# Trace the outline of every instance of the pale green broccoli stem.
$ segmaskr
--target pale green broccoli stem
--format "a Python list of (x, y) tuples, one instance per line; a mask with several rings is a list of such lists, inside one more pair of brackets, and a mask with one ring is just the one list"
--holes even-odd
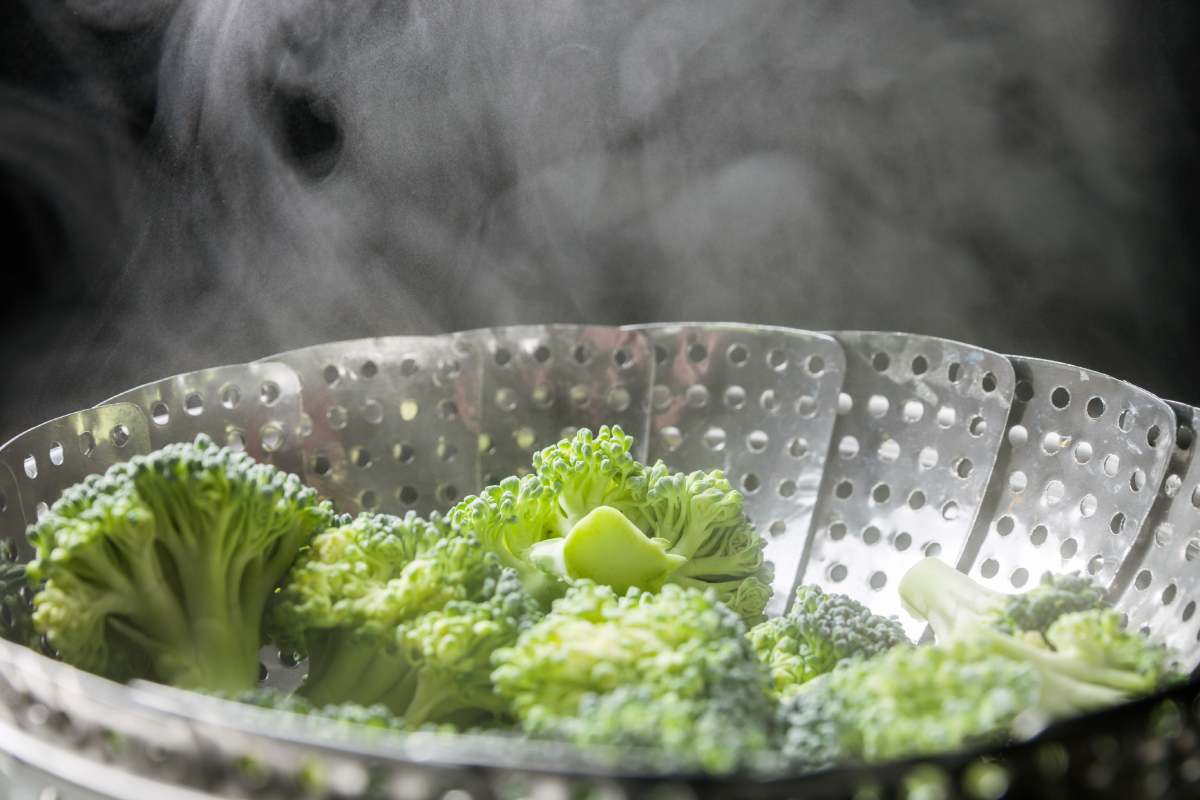
[(407, 702), (404, 683), (413, 672), (408, 662), (399, 654), (388, 653), (382, 645), (356, 639), (337, 631), (314, 651), (326, 654), (324, 658), (314, 659), (309, 676), (299, 693), (317, 706), (346, 702), (368, 705), (382, 702), (396, 713), (402, 713)]
[[(254, 685), (258, 677), (259, 623), (263, 609), (262, 602), (252, 602), (243, 607), (241, 593), (244, 568), (238, 569), (230, 552), (237, 543), (239, 528), (230, 524), (234, 512), (227, 507), (208, 523), (225, 534), (221, 541), (206, 546), (181, 508), (172, 503), (168, 510), (177, 512), (169, 517), (173, 528), (182, 535), (178, 540), (166, 537), (160, 539), (174, 558), (186, 610), (179, 611), (188, 622), (175, 630), (192, 632), (174, 643), (175, 653), (168, 653), (156, 663), (165, 678), (181, 686), (233, 691)], [(140, 586), (165, 585), (161, 579), (158, 583), (142, 580)], [(144, 494), (157, 498), (158, 493), (151, 491)]]
[(684, 561), (683, 557), (665, 552), (663, 540), (650, 539), (618, 510), (607, 506), (601, 506), (591, 511), (572, 528), (566, 537), (545, 540), (534, 545), (529, 554), (530, 560), (549, 572), (584, 579), (611, 586), (620, 594), (632, 587), (655, 591)]
[[(173, 592), (152, 548), (140, 547), (120, 553), (127, 567), (122, 569), (103, 556), (101, 548), (89, 548), (76, 554), (77, 563), (88, 568), (100, 584), (114, 587), (123, 600), (116, 616), (109, 617), (109, 624), (151, 654), (160, 675), (174, 684), (187, 688), (202, 687), (224, 690), (237, 690), (253, 684), (258, 672), (257, 641), (247, 641), (240, 620), (232, 620), (220, 600), (228, 595), (224, 582), (219, 579), (212, 597), (218, 599), (218, 608), (207, 608), (207, 614), (189, 615)], [(180, 575), (185, 592), (203, 592), (194, 584), (200, 581), (212, 582), (214, 578), (206, 569)], [(124, 622), (123, 616), (139, 624), (136, 628)]]

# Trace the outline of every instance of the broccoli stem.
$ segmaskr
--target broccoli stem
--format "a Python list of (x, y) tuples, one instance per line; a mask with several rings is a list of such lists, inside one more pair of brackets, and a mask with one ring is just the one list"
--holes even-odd
[(397, 715), (402, 715), (412, 695), (412, 688), (408, 683), (414, 671), (401, 653), (388, 653), (382, 644), (374, 645), (368, 641), (353, 639), (339, 631), (331, 634), (328, 641), (309, 651), (328, 654), (326, 658), (314, 663), (300, 694), (317, 706), (348, 703), (364, 705), (385, 704)]

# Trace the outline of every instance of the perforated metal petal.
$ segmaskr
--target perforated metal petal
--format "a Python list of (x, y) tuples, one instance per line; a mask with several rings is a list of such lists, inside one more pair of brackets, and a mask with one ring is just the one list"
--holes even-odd
[(137, 405), (149, 420), (150, 445), (153, 450), (174, 442), (192, 441), (199, 433), (207, 434), (220, 444), (243, 450), (256, 459), (270, 463), (288, 472), (304, 474), (300, 443), (301, 401), (299, 378), (291, 368), (279, 363), (262, 362), (253, 364), (223, 366), (179, 375), (144, 385), (111, 398), (106, 403), (128, 402)]
[(1008, 360), (996, 353), (943, 339), (892, 333), (839, 332), (834, 335), (847, 353), (846, 377), (839, 403), (831, 453), (815, 518), (811, 550), (802, 579), (857, 598), (879, 613), (899, 616), (909, 634), (916, 637), (925, 626), (903, 611), (896, 588), (905, 570), (923, 556), (940, 554), (953, 561), (965, 546), (993, 465), (1012, 396), (1015, 377)]
[(480, 361), (467, 339), (452, 337), (392, 337), (349, 341), (299, 349), (264, 359), (288, 365), (299, 377), (303, 398), (301, 432), (306, 480), (347, 513), (370, 510), (399, 514), (412, 509), (422, 514), (441, 509), (475, 485)]
[(1013, 358), (1018, 383), (1005, 439), (988, 492), (988, 501), (972, 535), (972, 545), (961, 566), (970, 565), (970, 574), (1004, 592), (1030, 587), (1046, 572), (1085, 571), (1107, 586), (1116, 575), (1118, 566), (1133, 545), (1164, 475), (1174, 437), (1174, 416), (1165, 402), (1128, 383), (1074, 366), (1039, 359)]
[(0, 463), (0, 558), (21, 558), (29, 556), (24, 544), (24, 533), (26, 522), (21, 506), (20, 496), (15, 476), (6, 464)]
[[(111, 465), (149, 451), (148, 421), (139, 408), (132, 403), (117, 403), (74, 413), (46, 422), (19, 435), (0, 448), (0, 460), (9, 468), (17, 483), (24, 519), (32, 523), (44, 509), (55, 502), (64, 490), (89, 475), (102, 472)], [(18, 542), (22, 560), (31, 553), (26, 546), (23, 525), (19, 533), (7, 529), (3, 535)]]
[(774, 592), (767, 613), (781, 613), (790, 597), (808, 534), (833, 427), (834, 410), (844, 371), (842, 348), (828, 335), (785, 329), (727, 324), (650, 325), (644, 329), (652, 340), (658, 366), (650, 399), (651, 416), (650, 461), (660, 459), (679, 471), (720, 468), (745, 495), (747, 513), (767, 540), (765, 555), (775, 566)]
[(528, 473), (534, 451), (551, 444), (584, 426), (594, 430), (603, 425), (617, 425), (634, 438), (637, 458), (644, 458), (647, 426), (646, 406), (655, 370), (650, 345), (641, 333), (609, 327), (553, 325), (499, 328), (463, 334), (464, 339), (476, 342), (483, 352), (479, 472), (481, 485), (490, 485), (509, 475)]
[(1179, 654), (1181, 664), (1190, 669), (1200, 665), (1200, 618), (1196, 614), (1200, 596), (1200, 458), (1196, 457), (1195, 436), (1200, 417), (1200, 409), (1172, 403), (1177, 420), (1176, 446), (1160, 490), (1133, 550), (1123, 563), (1116, 584), (1123, 589), (1116, 605), (1127, 614), (1130, 629), (1145, 631), (1153, 640), (1167, 645)]

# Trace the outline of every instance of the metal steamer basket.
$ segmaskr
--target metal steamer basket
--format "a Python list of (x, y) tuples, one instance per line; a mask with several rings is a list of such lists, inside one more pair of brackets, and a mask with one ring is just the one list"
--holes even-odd
[[(721, 467), (741, 491), (777, 569), (771, 613), (781, 613), (796, 582), (813, 582), (900, 618), (913, 638), (924, 630), (899, 607), (895, 583), (915, 560), (934, 554), (1006, 592), (1032, 586), (1044, 571), (1084, 571), (1104, 584), (1132, 627), (1178, 650), (1188, 670), (1200, 663), (1200, 465), (1190, 458), (1196, 408), (1165, 402), (1132, 385), (1085, 369), (1038, 359), (1007, 357), (967, 344), (901, 333), (815, 332), (737, 324), (661, 324), (621, 328), (561, 325), (491, 329), (428, 337), (391, 337), (319, 345), (244, 364), (193, 372), (135, 388), (87, 410), (46, 422), (0, 447), (0, 535), (11, 558), (28, 559), (25, 527), (68, 486), (123, 459), (203, 433), (300, 475), (345, 511), (433, 512), (499, 477), (528, 469), (532, 452), (580, 427), (616, 423), (635, 436), (640, 459), (662, 459), (678, 470)], [(1200, 795), (1200, 682), (1055, 727), (1006, 748), (802, 776), (707, 778), (662, 774), (628, 759), (619, 770), (575, 748), (497, 738), (319, 729), (299, 719), (147, 683), (120, 685), (79, 671), (32, 650), (0, 640), (0, 794), (15, 798), (390, 797), (406, 798), (743, 797), (1190, 797)], [(264, 650), (264, 682), (295, 687), (305, 668)]]

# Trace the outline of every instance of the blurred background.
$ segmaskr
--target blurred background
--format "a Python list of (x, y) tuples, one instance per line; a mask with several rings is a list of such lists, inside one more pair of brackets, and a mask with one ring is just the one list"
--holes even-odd
[(328, 340), (528, 322), (731, 320), (815, 328), (893, 329), (953, 337), (1007, 352), (1061, 359), (1127, 378), (1165, 397), (1200, 403), (1200, 138), (1200, 104), (1186, 93), (1199, 85), (1200, 4), (1187, 0), (895, 0), (746, 0), (15, 0), (0, 24), (0, 205), (9, 229), (0, 314), (0, 439), (148, 380)]

